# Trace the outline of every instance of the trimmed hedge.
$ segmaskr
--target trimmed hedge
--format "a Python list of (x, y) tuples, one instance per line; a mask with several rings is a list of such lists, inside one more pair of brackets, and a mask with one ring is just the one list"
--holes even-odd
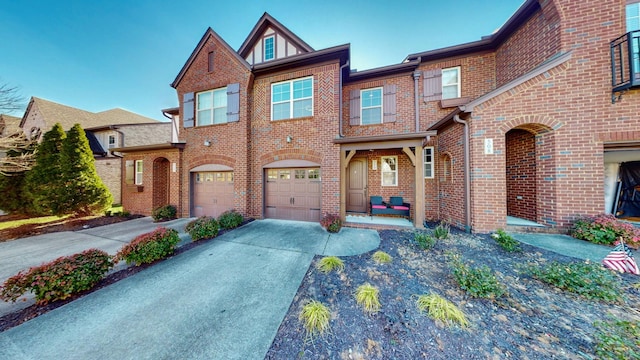
[(97, 284), (114, 265), (112, 257), (107, 253), (98, 249), (90, 249), (81, 253), (59, 258), (43, 265), (31, 268), (25, 272), (21, 272), (6, 280), (0, 290), (0, 298), (5, 301), (16, 301), (20, 296), (29, 291), (35, 294), (37, 304), (42, 305), (54, 301), (63, 300), (76, 293), (90, 289)]
[(221, 229), (232, 229), (237, 227), (241, 225), (244, 219), (242, 215), (235, 210), (229, 210), (221, 214), (218, 218), (218, 222)]
[(134, 264), (138, 266), (144, 263), (150, 263), (167, 257), (173, 253), (180, 240), (177, 230), (160, 227), (151, 232), (143, 234), (137, 237), (130, 243), (123, 246), (116, 255), (115, 258), (117, 261), (124, 260), (129, 264)]
[(157, 222), (166, 221), (176, 219), (177, 211), (176, 207), (172, 205), (167, 205), (156, 208), (152, 212), (152, 217), (156, 223)]
[(208, 239), (216, 237), (219, 231), (219, 223), (215, 218), (211, 217), (204, 216), (196, 219), (190, 222), (186, 225), (185, 229), (190, 235), (193, 241), (197, 241), (203, 239)]

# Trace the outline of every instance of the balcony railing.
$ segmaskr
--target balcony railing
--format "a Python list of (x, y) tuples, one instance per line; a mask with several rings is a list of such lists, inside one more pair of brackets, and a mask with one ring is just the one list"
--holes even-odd
[(613, 92), (623, 91), (633, 87), (640, 86), (640, 31), (631, 31), (611, 42), (611, 60), (612, 82)]

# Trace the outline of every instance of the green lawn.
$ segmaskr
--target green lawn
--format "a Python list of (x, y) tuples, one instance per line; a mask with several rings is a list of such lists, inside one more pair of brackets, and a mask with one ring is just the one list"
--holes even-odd
[[(35, 225), (49, 223), (53, 222), (62, 221), (71, 215), (65, 215), (63, 216), (49, 216), (35, 217), (23, 219), (7, 221), (0, 221), (0, 230), (18, 227), (22, 225), (29, 224)], [(112, 213), (122, 212), (124, 208), (120, 205), (111, 207), (108, 211)]]

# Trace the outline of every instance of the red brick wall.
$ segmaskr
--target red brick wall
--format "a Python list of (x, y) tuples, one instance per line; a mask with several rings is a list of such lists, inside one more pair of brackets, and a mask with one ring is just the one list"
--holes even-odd
[[(441, 131), (438, 136), (437, 143), (437, 152), (435, 157), (436, 163), (436, 174), (438, 182), (438, 195), (437, 199), (439, 208), (439, 220), (444, 220), (459, 228), (465, 228), (465, 212), (464, 163), (464, 156), (463, 129), (462, 125), (456, 124)], [(448, 162), (445, 170), (445, 161)]]
[[(322, 195), (321, 214), (339, 214), (340, 193), (339, 187), (340, 172), (339, 145), (333, 144), (333, 139), (338, 136), (339, 98), (339, 65), (337, 61), (309, 67), (257, 77), (254, 82), (252, 99), (251, 144), (250, 160), (251, 172), (250, 191), (251, 197), (249, 214), (259, 219), (263, 216), (264, 196), (263, 190), (264, 178), (264, 166), (275, 161), (292, 159), (305, 160), (321, 164)], [(314, 108), (312, 117), (273, 121), (270, 120), (271, 84), (313, 75)], [(287, 135), (292, 137), (292, 143), (285, 142)]]
[[(225, 165), (233, 168), (234, 176), (235, 200), (235, 209), (246, 216), (250, 216), (248, 203), (250, 195), (247, 191), (249, 184), (248, 149), (250, 145), (248, 132), (251, 114), (249, 102), (249, 95), (252, 90), (252, 76), (249, 70), (215, 38), (210, 36), (176, 87), (181, 109), (182, 105), (183, 94), (189, 92), (197, 92), (224, 87), (232, 83), (240, 83), (240, 121), (231, 123), (203, 126), (181, 129), (180, 134), (180, 141), (186, 141), (186, 146), (184, 150), (184, 163), (182, 209), (182, 216), (190, 216), (190, 170), (200, 165), (211, 164)], [(208, 72), (208, 53), (214, 50), (214, 72)], [(210, 142), (210, 146), (204, 146), (205, 139)], [(184, 115), (181, 115), (181, 126), (183, 126)]]
[[(180, 190), (181, 172), (179, 166), (180, 150), (176, 149), (170, 150), (161, 150), (142, 152), (136, 152), (126, 153), (122, 162), (122, 174), (125, 174), (126, 160), (143, 160), (143, 178), (142, 191), (139, 191), (139, 187), (135, 185), (126, 184), (124, 175), (122, 178), (122, 203), (124, 210), (131, 212), (133, 214), (151, 215), (154, 205), (154, 186), (156, 186), (154, 179), (154, 163), (163, 159), (167, 159), (169, 169), (168, 178), (159, 179), (161, 184), (164, 181), (168, 182), (169, 196), (169, 204), (177, 206), (179, 216), (181, 212), (179, 201), (180, 197)], [(173, 164), (176, 164), (176, 172), (173, 172)]]
[(515, 129), (510, 131), (506, 135), (506, 151), (507, 215), (527, 219), (533, 221), (537, 221), (536, 212), (536, 185), (537, 181), (536, 176), (536, 159), (535, 138), (534, 134), (524, 130)]

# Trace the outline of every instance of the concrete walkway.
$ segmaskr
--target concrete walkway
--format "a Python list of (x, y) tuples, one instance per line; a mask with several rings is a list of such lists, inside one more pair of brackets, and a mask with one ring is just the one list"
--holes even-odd
[(347, 256), (369, 251), (378, 247), (380, 240), (376, 231), (344, 228), (339, 234), (328, 234), (316, 223), (308, 223), (272, 220), (259, 220), (223, 235), (211, 241), (159, 263), (132, 276), (88, 295), (0, 334), (0, 359), (263, 359), (288, 309), (315, 254)]

